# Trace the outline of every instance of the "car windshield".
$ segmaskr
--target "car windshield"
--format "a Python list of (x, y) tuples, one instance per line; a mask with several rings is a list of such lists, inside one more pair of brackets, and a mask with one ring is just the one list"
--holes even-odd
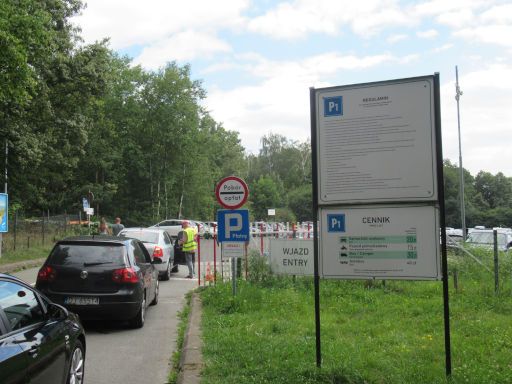
[[(492, 245), (494, 244), (493, 233), (491, 232), (473, 232), (468, 236), (467, 241), (468, 243), (479, 244)], [(502, 233), (498, 233), (497, 236), (498, 243), (501, 247), (506, 245), (506, 236)]]
[(155, 232), (143, 231), (128, 231), (120, 233), (120, 236), (125, 237), (134, 238), (139, 240), (143, 242), (156, 243), (158, 243), (158, 240), (159, 234)]
[(56, 245), (49, 257), (49, 263), (53, 265), (62, 265), (62, 266), (79, 264), (86, 265), (100, 265), (104, 264), (123, 265), (125, 249), (122, 244), (79, 244), (61, 243)]

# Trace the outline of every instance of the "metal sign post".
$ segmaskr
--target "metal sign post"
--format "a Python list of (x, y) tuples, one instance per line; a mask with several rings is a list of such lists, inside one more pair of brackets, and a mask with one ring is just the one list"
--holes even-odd
[(243, 206), (247, 200), (249, 194), (249, 190), (245, 181), (240, 178), (233, 176), (222, 179), (215, 188), (215, 192), (218, 202), (227, 210), (217, 210), (217, 239), (221, 246), (222, 257), (230, 255), (232, 264), (232, 273), (233, 295), (236, 296), (237, 284), (237, 261), (238, 257), (243, 257), (246, 243), (250, 240), (250, 233), (249, 212), (245, 209), (236, 209)]

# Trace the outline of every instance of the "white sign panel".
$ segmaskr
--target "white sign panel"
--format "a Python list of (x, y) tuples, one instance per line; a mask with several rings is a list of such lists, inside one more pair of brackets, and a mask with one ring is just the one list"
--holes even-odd
[(434, 77), (423, 77), (379, 83), (337, 87), (318, 90), (316, 94), (319, 205), (324, 205), (381, 202), (396, 202), (437, 201), (435, 139)]
[(441, 279), (439, 214), (438, 209), (432, 206), (395, 205), (395, 206), (372, 206), (345, 208), (320, 208), (320, 227), (321, 235), (319, 255), (320, 276), (327, 278), (366, 279), (370, 278), (393, 279)]
[(223, 242), (222, 245), (222, 253), (223, 257), (227, 257), (228, 258), (232, 257), (236, 258), (240, 258), (244, 257), (245, 245), (245, 243), (241, 242)]
[(84, 210), (87, 215), (92, 215), (90, 216), (94, 215), (94, 208), (84, 208)]
[(276, 210), (274, 209), (268, 209), (268, 216), (275, 216), (276, 214)]
[(312, 276), (314, 275), (314, 242), (311, 240), (298, 240), (272, 239), (270, 242), (270, 263), (272, 271), (277, 274)]

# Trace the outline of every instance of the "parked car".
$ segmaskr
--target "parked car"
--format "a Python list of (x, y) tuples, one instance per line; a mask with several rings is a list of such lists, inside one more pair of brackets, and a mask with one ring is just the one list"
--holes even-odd
[[(466, 244), (488, 248), (493, 250), (494, 244), (494, 238), (493, 229), (473, 229), (469, 234), (466, 240)], [(512, 246), (512, 230), (509, 228), (496, 228), (497, 234), (498, 249), (502, 251), (508, 251)]]
[(150, 228), (156, 227), (164, 229), (171, 237), (176, 238), (178, 234), (182, 229), (182, 225), (183, 221), (186, 221), (183, 219), (167, 219), (151, 226)]
[(178, 234), (182, 229), (182, 223), (187, 220), (191, 225), (196, 227), (200, 236), (204, 236), (204, 231), (205, 231), (204, 227), (201, 223), (194, 220), (186, 219), (170, 219), (159, 222), (149, 228), (158, 227), (166, 230), (169, 235), (173, 238), (177, 238)]
[(141, 241), (135, 239), (110, 236), (83, 236), (67, 238), (57, 242), (38, 273), (36, 287), (52, 300), (79, 314), (82, 319), (109, 319), (129, 321), (132, 327), (143, 328), (147, 306), (158, 304), (159, 283), (155, 264), (161, 264), (161, 258), (152, 258)]
[(86, 340), (84, 330), (77, 316), (61, 306), (52, 302), (46, 297), (18, 278), (4, 274), (0, 274), (0, 383), (83, 383), (85, 368)]
[(172, 272), (178, 272), (178, 266), (174, 261), (174, 249), (172, 240), (168, 233), (164, 229), (158, 228), (125, 228), (117, 235), (123, 237), (128, 237), (137, 239), (141, 241), (153, 259), (160, 258), (162, 263), (155, 265), (161, 279), (164, 280), (169, 280)]

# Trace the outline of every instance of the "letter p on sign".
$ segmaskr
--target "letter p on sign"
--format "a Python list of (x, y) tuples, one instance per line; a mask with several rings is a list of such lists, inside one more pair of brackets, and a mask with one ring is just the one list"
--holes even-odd
[(229, 213), (224, 215), (224, 222), (226, 238), (230, 238), (231, 236), (231, 232), (239, 232), (243, 229), (242, 222), (242, 215), (238, 213)]

